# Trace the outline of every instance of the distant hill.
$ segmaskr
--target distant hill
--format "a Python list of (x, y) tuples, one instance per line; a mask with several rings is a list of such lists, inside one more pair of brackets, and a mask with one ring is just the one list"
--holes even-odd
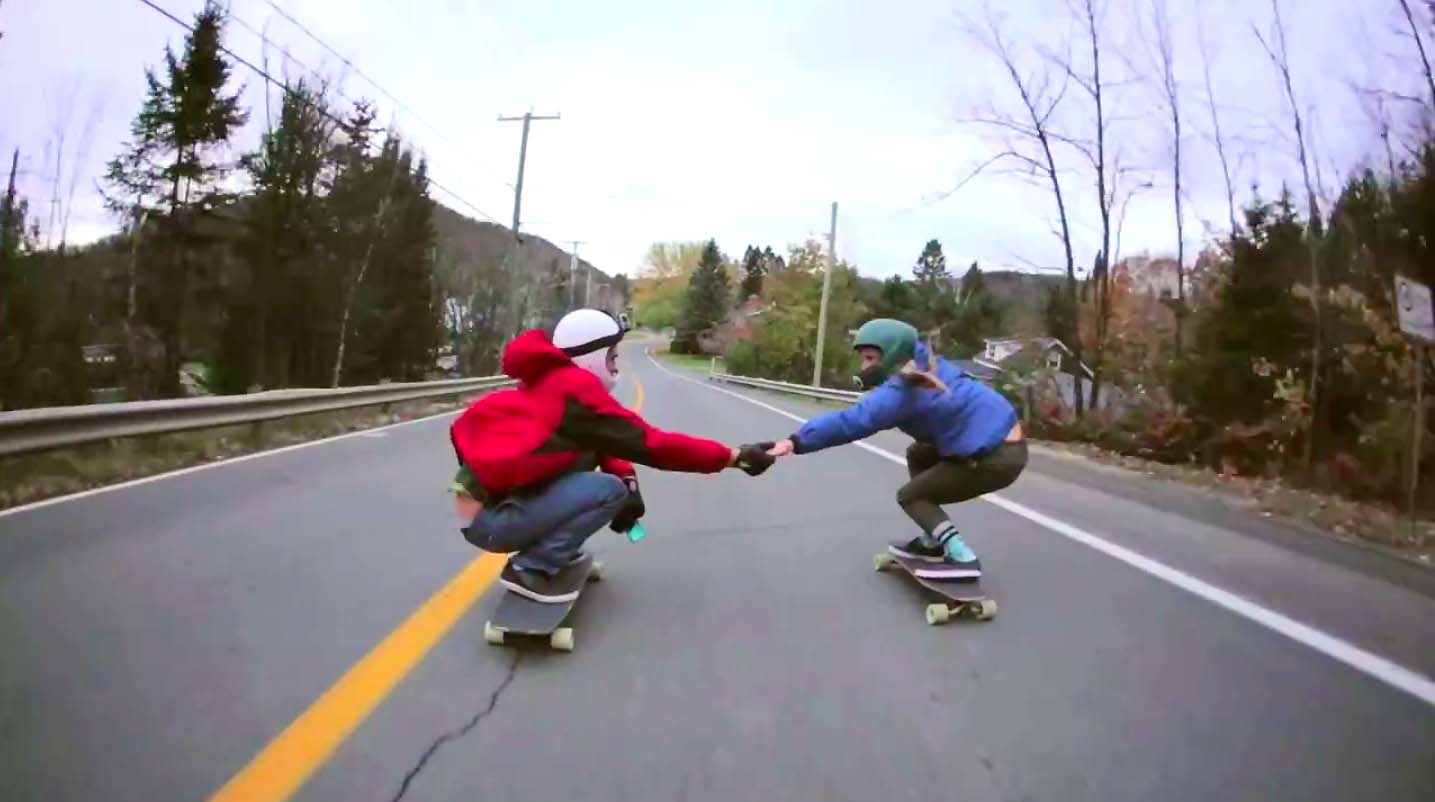
[[(517, 287), (542, 287), (543, 291), (537, 292), (527, 312), (536, 318), (553, 312), (542, 299), (551, 297), (558, 303), (567, 298), (571, 254), (542, 237), (529, 233), (523, 234), (521, 243), (516, 243), (511, 230), (502, 225), (472, 219), (436, 202), (433, 222), (438, 236), (439, 259), (444, 268), (441, 273), (457, 287), (465, 286), (478, 275), (491, 275), (488, 271), (499, 266), (517, 267), (518, 273), (506, 276)], [(585, 292), (590, 292), (588, 305), (616, 312), (626, 303), (623, 290), (626, 282), (620, 279), (616, 284), (611, 276), (579, 257), (572, 296), (578, 305), (584, 304)]]
[[(983, 277), (987, 288), (1004, 308), (1003, 335), (1030, 337), (1046, 335), (1043, 311), (1048, 293), (1053, 287), (1061, 287), (1066, 278), (1060, 275), (1028, 273), (1008, 270), (983, 271)], [(879, 294), (882, 279), (862, 275), (859, 279), (865, 295), (869, 297)]]

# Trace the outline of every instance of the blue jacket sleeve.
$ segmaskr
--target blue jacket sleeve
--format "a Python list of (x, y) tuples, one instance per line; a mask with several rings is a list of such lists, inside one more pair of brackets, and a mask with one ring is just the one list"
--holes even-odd
[(792, 436), (796, 453), (805, 454), (859, 440), (899, 424), (905, 415), (911, 394), (899, 381), (885, 383), (865, 395), (852, 407), (822, 414), (809, 420)]

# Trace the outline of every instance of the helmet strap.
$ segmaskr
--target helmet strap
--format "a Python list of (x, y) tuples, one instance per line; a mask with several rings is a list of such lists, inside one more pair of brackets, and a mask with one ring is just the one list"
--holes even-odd
[(570, 357), (580, 356), (613, 346), (622, 340), (624, 332), (621, 330), (611, 335), (597, 339), (581, 345), (561, 349), (564, 354)]

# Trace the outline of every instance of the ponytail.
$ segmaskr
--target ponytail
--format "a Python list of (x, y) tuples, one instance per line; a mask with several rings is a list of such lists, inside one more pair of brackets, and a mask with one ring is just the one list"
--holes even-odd
[(910, 360), (900, 368), (899, 374), (905, 383), (910, 385), (924, 387), (945, 392), (949, 389), (935, 373), (918, 369), (914, 360)]

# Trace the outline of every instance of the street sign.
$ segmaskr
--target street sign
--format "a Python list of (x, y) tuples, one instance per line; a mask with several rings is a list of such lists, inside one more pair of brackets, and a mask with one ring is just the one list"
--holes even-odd
[(1431, 289), (1425, 285), (1397, 275), (1395, 279), (1396, 300), (1400, 329), (1411, 337), (1435, 344), (1435, 308), (1432, 304)]

